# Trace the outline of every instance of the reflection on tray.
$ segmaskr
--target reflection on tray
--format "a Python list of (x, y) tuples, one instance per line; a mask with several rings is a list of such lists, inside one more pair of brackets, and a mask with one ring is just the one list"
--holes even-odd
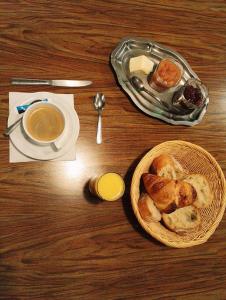
[(184, 58), (175, 52), (151, 41), (129, 38), (122, 41), (111, 54), (111, 62), (116, 73), (119, 83), (135, 104), (144, 112), (151, 116), (158, 118), (175, 125), (179, 124), (192, 126), (199, 123), (204, 115), (209, 101), (207, 89), (201, 82)]

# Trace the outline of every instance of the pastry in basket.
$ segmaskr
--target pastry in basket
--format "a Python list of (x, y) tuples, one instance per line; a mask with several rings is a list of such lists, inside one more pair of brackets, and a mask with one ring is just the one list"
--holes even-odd
[(153, 221), (158, 222), (162, 219), (165, 226), (169, 229), (179, 234), (197, 227), (201, 223), (201, 219), (199, 209), (208, 207), (211, 203), (213, 199), (213, 194), (206, 178), (200, 174), (188, 174), (176, 160), (172, 155), (162, 154), (153, 159), (150, 169), (151, 173), (144, 173), (142, 177), (145, 189), (147, 193), (142, 195), (138, 202), (138, 206), (141, 216), (145, 221), (149, 222)]
[(173, 211), (178, 208), (190, 205), (196, 200), (197, 194), (193, 186), (187, 182), (178, 180), (169, 179), (148, 173), (144, 173), (142, 176), (145, 188), (148, 194), (154, 202), (155, 206), (161, 211), (159, 212), (164, 212), (168, 213)]
[(213, 195), (210, 188), (209, 184), (207, 180), (203, 175), (199, 174), (187, 174), (180, 164), (173, 156), (163, 154), (156, 157), (153, 161), (150, 169), (151, 173), (170, 179), (181, 179), (186, 182), (192, 185), (197, 193), (197, 197), (193, 204), (195, 206), (198, 208), (203, 208), (208, 207), (211, 203), (213, 199)]
[[(176, 140), (178, 141), (169, 141), (157, 146), (151, 150), (144, 156), (134, 172), (131, 187), (131, 194), (132, 206), (139, 222), (146, 232), (166, 245), (178, 248), (184, 248), (200, 244), (207, 241), (219, 224), (223, 216), (226, 204), (226, 186), (224, 174), (215, 159), (205, 150), (200, 147), (190, 143)], [(159, 211), (161, 215), (161, 220), (156, 219), (153, 222), (152, 211), (152, 206), (145, 207), (146, 209), (150, 207), (149, 218), (144, 214), (141, 207), (144, 200), (140, 201), (139, 198), (142, 193), (147, 193), (149, 197), (148, 203), (152, 203)], [(181, 173), (175, 173), (175, 162), (178, 158), (179, 169), (183, 168)], [(183, 187), (183, 193), (181, 193), (181, 187)], [(181, 194), (184, 201), (181, 201)], [(152, 221), (146, 221), (147, 219)]]
[(141, 216), (145, 221), (150, 222), (154, 221), (155, 222), (159, 222), (161, 219), (161, 214), (154, 204), (153, 200), (149, 197), (149, 195), (145, 193), (146, 194), (142, 194), (138, 201), (138, 208)]
[(150, 172), (159, 176), (162, 176), (169, 179), (178, 179), (185, 175), (184, 174), (185, 172), (180, 164), (173, 156), (165, 154), (161, 154), (155, 158), (154, 159), (151, 165)]
[(171, 230), (178, 233), (183, 233), (187, 231), (195, 228), (201, 224), (201, 219), (199, 211), (196, 207), (192, 206), (188, 206), (186, 207), (180, 208), (173, 212), (169, 214), (162, 213), (162, 217), (165, 225)]
[(191, 174), (186, 176), (182, 179), (186, 182), (192, 185), (195, 189), (197, 194), (197, 198), (194, 202), (193, 205), (197, 207), (198, 208), (204, 208), (208, 207), (211, 203), (213, 199), (213, 194), (207, 180), (203, 175), (199, 174)]

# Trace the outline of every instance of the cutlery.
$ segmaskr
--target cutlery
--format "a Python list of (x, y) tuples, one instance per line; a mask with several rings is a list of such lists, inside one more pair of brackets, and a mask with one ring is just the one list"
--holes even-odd
[(12, 78), (11, 83), (11, 84), (16, 85), (48, 85), (52, 86), (71, 87), (80, 87), (87, 86), (92, 84), (92, 81), (84, 80), (45, 80), (35, 79), (17, 78)]
[(166, 108), (168, 112), (171, 113), (177, 113), (181, 114), (181, 110), (175, 107), (170, 107), (169, 105), (162, 101), (162, 100), (149, 90), (146, 89), (141, 79), (136, 76), (133, 76), (130, 80), (132, 84), (137, 91), (143, 91), (149, 95), (152, 96), (152, 100), (147, 99), (150, 103), (158, 107), (159, 108), (165, 110)]
[(25, 112), (29, 106), (30, 106), (34, 103), (41, 101), (44, 102), (48, 102), (48, 101), (47, 97), (46, 99), (40, 100), (40, 99), (32, 101), (31, 103), (27, 104), (23, 104), (16, 107), (18, 113), (21, 114)]
[[(3, 134), (5, 136), (9, 136), (12, 131), (18, 126), (21, 121), (22, 121), (23, 115), (8, 127), (5, 130)], [(35, 103), (37, 102), (44, 101), (40, 99), (39, 99), (32, 101), (29, 105), (30, 107), (30, 105)]]
[(102, 112), (104, 108), (105, 104), (105, 98), (104, 94), (98, 92), (94, 98), (94, 106), (98, 113), (98, 117), (97, 132), (96, 140), (97, 144), (101, 144), (102, 142)]
[[(150, 91), (146, 89), (141, 79), (136, 76), (133, 76), (130, 80), (132, 84), (137, 91), (143, 91), (154, 98), (152, 102), (154, 102), (153, 105), (157, 105), (158, 107), (163, 109), (167, 108), (168, 111), (169, 107), (169, 106), (163, 102), (162, 101), (160, 98), (158, 98), (155, 94)], [(151, 102), (150, 100), (149, 102)]]

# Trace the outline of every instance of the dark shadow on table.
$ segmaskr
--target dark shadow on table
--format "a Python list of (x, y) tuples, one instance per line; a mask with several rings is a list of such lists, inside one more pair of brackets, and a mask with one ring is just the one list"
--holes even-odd
[[(133, 174), (137, 165), (141, 159), (150, 149), (148, 149), (138, 156), (133, 162), (128, 169), (124, 177), (125, 185), (126, 187), (125, 192), (122, 198), (122, 204), (124, 212), (127, 218), (134, 229), (146, 239), (150, 240), (151, 241), (155, 244), (159, 246), (164, 247), (165, 246), (150, 236), (142, 227), (139, 223), (133, 211), (133, 209), (131, 204), (130, 191), (130, 187), (132, 179)], [(98, 197), (91, 194), (89, 190), (89, 181), (87, 181), (84, 187), (83, 192), (84, 197), (86, 200), (88, 202), (95, 205), (100, 203), (104, 201), (98, 198)]]
[(104, 200), (102, 200), (96, 196), (92, 195), (90, 191), (89, 190), (89, 181), (87, 181), (84, 187), (83, 192), (84, 197), (89, 203), (93, 204), (97, 204), (102, 202)]
[(132, 180), (132, 177), (136, 167), (141, 159), (150, 149), (149, 149), (145, 151), (135, 159), (128, 169), (128, 170), (124, 177), (126, 188), (124, 196), (122, 198), (122, 203), (125, 214), (130, 223), (134, 229), (146, 239), (150, 240), (150, 241), (159, 246), (163, 247), (165, 246), (150, 236), (142, 227), (138, 221), (133, 211), (130, 194), (130, 188)]

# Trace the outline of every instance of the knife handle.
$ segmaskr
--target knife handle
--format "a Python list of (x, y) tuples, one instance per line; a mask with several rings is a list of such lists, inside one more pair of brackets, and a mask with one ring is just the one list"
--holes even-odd
[(11, 84), (16, 85), (49, 85), (51, 84), (51, 80), (45, 80), (33, 79), (17, 78), (13, 78), (12, 77)]

